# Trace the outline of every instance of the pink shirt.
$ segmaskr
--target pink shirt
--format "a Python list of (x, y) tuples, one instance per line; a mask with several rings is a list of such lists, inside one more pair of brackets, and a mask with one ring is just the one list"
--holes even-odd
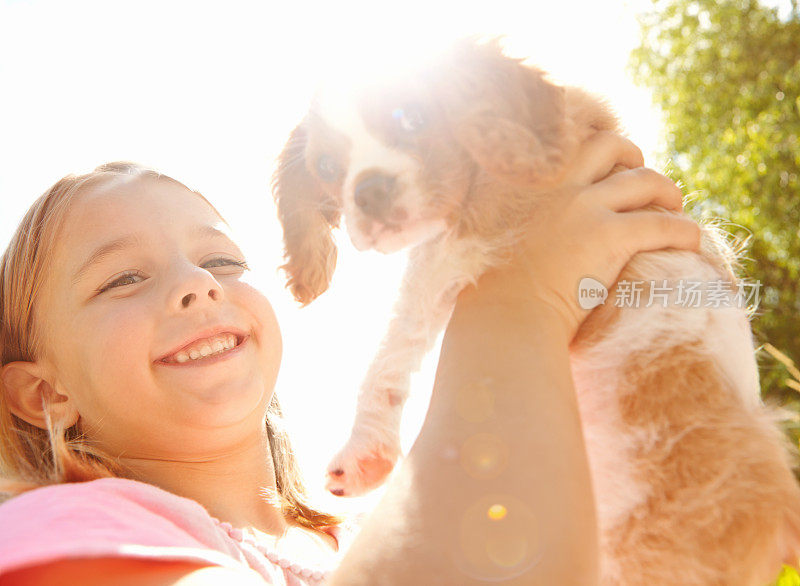
[(310, 553), (307, 559), (288, 559), (273, 547), (244, 532), (214, 518), (196, 501), (175, 495), (152, 485), (127, 479), (107, 478), (88, 482), (56, 485), (36, 489), (12, 498), (0, 506), (0, 576), (12, 570), (60, 559), (115, 556), (176, 561), (192, 561), (233, 568), (250, 568), (262, 576), (268, 585), (315, 586), (324, 582), (325, 576), (337, 563), (353, 536), (353, 532), (343, 532), (337, 526), (331, 532), (339, 543), (339, 552), (332, 552), (327, 559), (320, 559), (319, 552)]

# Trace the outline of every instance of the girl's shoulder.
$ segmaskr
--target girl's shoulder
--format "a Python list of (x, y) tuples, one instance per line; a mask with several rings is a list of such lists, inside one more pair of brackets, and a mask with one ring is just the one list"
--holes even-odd
[(170, 507), (178, 506), (182, 509), (202, 509), (199, 503), (176, 495), (150, 484), (124, 478), (110, 477), (83, 482), (56, 484), (44, 486), (27, 491), (11, 498), (0, 504), (0, 516), (14, 514), (20, 510), (43, 507), (48, 514), (59, 511), (63, 514), (68, 514), (67, 505), (74, 506), (76, 511), (101, 509), (110, 504), (118, 506), (136, 506), (158, 510), (166, 504)]
[(0, 545), (5, 540), (46, 529), (48, 533), (62, 535), (78, 532), (88, 532), (99, 539), (108, 534), (119, 534), (123, 532), (129, 537), (138, 535), (151, 542), (156, 534), (172, 537), (191, 535), (199, 537), (214, 524), (205, 509), (197, 502), (174, 494), (147, 483), (121, 478), (103, 478), (86, 482), (51, 485), (33, 489), (12, 498), (0, 505), (0, 526), (11, 530), (4, 530), (0, 536)]
[(328, 556), (319, 551), (291, 551), (257, 539), (211, 516), (200, 503), (171, 493), (150, 484), (119, 478), (105, 478), (87, 482), (62, 484), (37, 488), (10, 499), (0, 506), (0, 576), (12, 570), (62, 559), (94, 557), (132, 557), (142, 559), (183, 560), (236, 568), (246, 567), (256, 571), (269, 584), (317, 584), (340, 559), (357, 533), (358, 522), (354, 519), (339, 526), (325, 528), (337, 540), (338, 552)]
[(9, 499), (0, 506), (0, 575), (11, 570), (61, 559), (114, 556), (198, 561), (215, 565), (240, 567), (241, 561), (205, 509), (198, 502), (178, 496), (146, 483), (120, 478), (105, 478), (87, 482), (52, 485), (34, 489)]

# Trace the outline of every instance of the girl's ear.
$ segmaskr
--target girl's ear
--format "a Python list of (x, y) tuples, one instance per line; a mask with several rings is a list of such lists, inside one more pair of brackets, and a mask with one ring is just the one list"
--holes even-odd
[(322, 190), (306, 167), (305, 152), (307, 137), (304, 123), (300, 123), (292, 132), (278, 159), (277, 168), (273, 177), (273, 194), (277, 204), (278, 216), (283, 229), (286, 263), (280, 267), (287, 273), (289, 287), (294, 297), (304, 305), (311, 302), (328, 288), (336, 265), (337, 251), (331, 232), (333, 227), (338, 227), (341, 211), (339, 204)]
[(564, 89), (548, 81), (542, 71), (522, 64), (521, 60), (505, 56), (496, 40), (489, 43), (480, 44), (474, 41), (463, 41), (452, 50), (452, 73), (442, 85), (443, 99), (448, 106), (449, 121), (453, 134), (480, 167), (501, 179), (528, 185), (545, 185), (559, 177), (576, 146), (575, 141), (571, 139), (566, 119)]
[(8, 403), (10, 411), (19, 418), (41, 429), (48, 429), (46, 405), (52, 420), (63, 422), (65, 428), (74, 425), (78, 420), (79, 415), (72, 400), (66, 395), (56, 392), (49, 382), (43, 376), (43, 370), (39, 364), (33, 362), (15, 361), (4, 365), (0, 371), (0, 389), (4, 394)]

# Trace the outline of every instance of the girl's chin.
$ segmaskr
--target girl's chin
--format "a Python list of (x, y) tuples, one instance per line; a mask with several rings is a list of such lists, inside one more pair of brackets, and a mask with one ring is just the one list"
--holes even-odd
[(169, 410), (190, 427), (215, 427), (235, 425), (250, 418), (264, 417), (272, 394), (265, 396), (265, 389), (270, 388), (265, 383), (263, 377), (253, 374), (249, 377), (235, 380), (225, 380), (210, 384), (174, 384), (167, 387), (165, 401), (170, 405)]

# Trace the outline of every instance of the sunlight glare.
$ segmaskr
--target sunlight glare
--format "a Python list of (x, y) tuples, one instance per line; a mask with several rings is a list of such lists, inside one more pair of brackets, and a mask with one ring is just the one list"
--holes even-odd
[[(0, 229), (3, 248), (26, 209), (40, 193), (64, 174), (87, 170), (109, 160), (133, 160), (157, 168), (205, 194), (233, 226), (239, 241), (262, 271), (251, 277), (263, 283), (278, 314), (284, 339), (284, 358), (277, 387), (295, 446), (306, 467), (311, 492), (321, 493), (326, 460), (347, 440), (359, 385), (389, 320), (405, 262), (404, 254), (357, 253), (344, 233), (338, 231), (339, 265), (329, 291), (302, 311), (283, 289), (284, 279), (275, 269), (281, 262), (281, 232), (268, 186), (273, 163), (292, 128), (301, 120), (316, 86), (324, 80), (338, 85), (402, 73), (409, 65), (432, 58), (456, 37), (505, 35), (504, 43), (512, 56), (527, 57), (557, 79), (584, 85), (609, 97), (636, 143), (649, 155), (656, 147), (661, 118), (650, 106), (649, 93), (634, 87), (625, 73), (628, 53), (638, 39), (634, 15), (645, 1), (607, 2), (522, 3), (510, 0), (476, 4), (411, 0), (402, 4), (358, 1), (277, 3), (233, 0), (224, 4), (187, 1), (32, 0), (23, 2), (0, 1)], [(414, 378), (403, 422), (403, 447), (411, 446), (426, 411), (438, 355), (434, 349)]]

